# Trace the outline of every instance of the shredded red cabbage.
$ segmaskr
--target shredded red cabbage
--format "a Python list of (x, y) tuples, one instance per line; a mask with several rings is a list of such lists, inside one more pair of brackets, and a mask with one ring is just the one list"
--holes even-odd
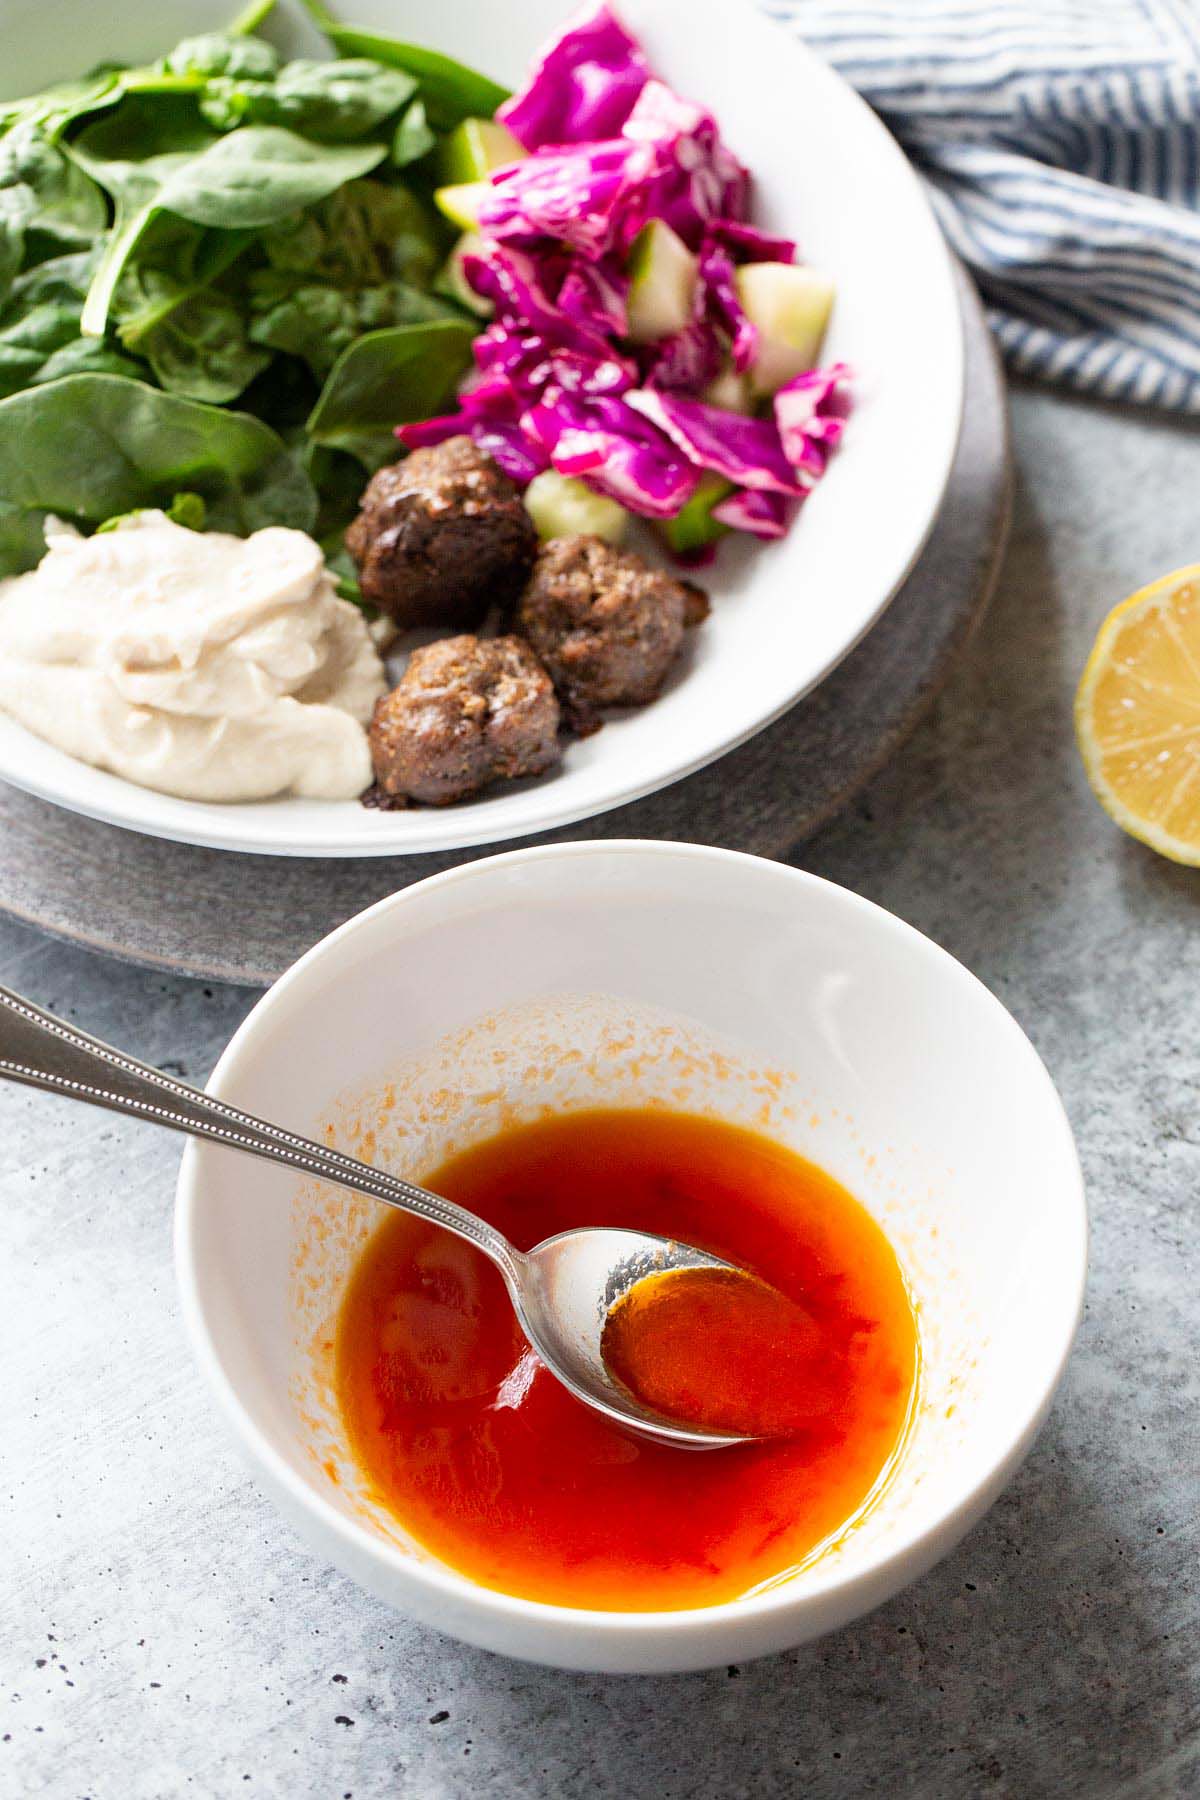
[(774, 415), (785, 456), (807, 485), (812, 485), (824, 472), (830, 452), (836, 447), (844, 432), (849, 402), (846, 388), (851, 372), (845, 364), (834, 364), (827, 368), (804, 372), (780, 389), (774, 399)]
[(740, 416), (674, 393), (640, 388), (625, 395), (626, 404), (658, 426), (697, 468), (710, 470), (741, 486), (797, 497), (805, 488), (788, 462), (774, 421)]
[(596, 397), (584, 402), (559, 394), (531, 409), (522, 422), (549, 455), (552, 465), (562, 474), (584, 477), (590, 486), (647, 517), (673, 517), (692, 496), (700, 474), (663, 436), (630, 410), (625, 397)]
[(621, 139), (551, 148), (493, 172), (492, 190), (478, 211), (478, 225), (483, 236), (535, 247), (545, 241), (567, 245), (589, 257), (600, 257), (613, 248), (626, 248), (631, 218), (640, 211), (641, 197), (655, 173), (655, 157), (651, 147)]
[(723, 354), (722, 344), (714, 327), (705, 320), (696, 320), (678, 332), (654, 345), (645, 347), (643, 385), (652, 388), (676, 389), (693, 394), (704, 390), (720, 372)]
[[(477, 338), (474, 348), (478, 368), (493, 383), (501, 384), (522, 402), (539, 396), (549, 387), (581, 395), (618, 393), (636, 384), (636, 364), (611, 354), (603, 358), (567, 347), (549, 347), (537, 335), (516, 335), (500, 324)], [(479, 384), (471, 382), (471, 392), (476, 392)]]
[(455, 413), (399, 426), (395, 435), (410, 449), (436, 444), (458, 435), (469, 435), (511, 479), (523, 487), (549, 466), (549, 459), (542, 447), (525, 432), (520, 420), (520, 409), (511, 393), (501, 394), (493, 385), (481, 383), (463, 395), (461, 409)]
[(775, 540), (785, 536), (798, 502), (781, 494), (741, 488), (713, 507), (712, 516), (721, 523), (764, 540)]
[(731, 352), (734, 368), (742, 373), (751, 367), (757, 354), (759, 333), (743, 311), (736, 283), (734, 262), (726, 248), (706, 234), (699, 258), (699, 278), (702, 286), (706, 308), (711, 318), (725, 330), (731, 341)]
[(647, 81), (618, 138), (546, 147), (522, 161), (499, 168), (491, 176), (493, 190), (479, 210), (479, 226), (484, 235), (528, 246), (546, 240), (568, 244), (588, 257), (626, 249), (649, 219), (664, 219), (692, 249), (697, 249), (711, 221), (725, 217), (735, 221), (746, 203), (748, 177), (742, 167), (721, 142), (713, 114), (680, 98), (658, 80)]
[(732, 218), (715, 218), (705, 228), (699, 252), (700, 301), (708, 317), (728, 335), (734, 369), (743, 373), (753, 365), (758, 349), (758, 332), (743, 310), (736, 282), (736, 264), (757, 261), (794, 262), (796, 247), (792, 240), (774, 237)]
[(748, 173), (722, 143), (713, 114), (679, 97), (658, 80), (650, 80), (643, 89), (621, 135), (653, 153), (653, 167), (643, 187), (633, 199), (635, 213), (622, 237), (627, 244), (652, 217), (664, 219), (691, 249), (698, 248), (708, 222), (721, 217), (736, 219), (744, 211), (748, 197)]
[(706, 237), (721, 245), (740, 263), (763, 261), (795, 263), (797, 247), (793, 240), (768, 234), (751, 225), (730, 217), (722, 217), (714, 220), (707, 228)]
[(641, 49), (605, 3), (587, 9), (542, 52), (525, 87), (500, 106), (496, 115), (527, 150), (608, 138), (620, 132), (650, 74)]
[(538, 337), (544, 345), (571, 348), (604, 360), (618, 354), (605, 333), (560, 306), (557, 295), (564, 267), (560, 258), (534, 256), (509, 246), (485, 241), (480, 253), (464, 255), (461, 268), (470, 287), (495, 305), (496, 321), (485, 335), (508, 332), (526, 338)]
[(619, 338), (625, 337), (627, 329), (627, 304), (629, 280), (619, 265), (608, 260), (590, 263), (575, 257), (568, 269), (558, 293), (557, 300), (560, 311), (588, 330)]
[[(652, 75), (641, 48), (603, 2), (584, 11), (543, 51), (525, 87), (496, 114), (531, 155), (495, 171), (479, 216), (479, 247), (460, 259), (464, 279), (494, 307), (494, 317), (474, 341), (475, 372), (464, 382), (456, 412), (399, 428), (397, 435), (412, 448), (467, 431), (518, 484), (553, 466), (648, 517), (670, 518), (689, 500), (705, 470), (717, 472), (736, 487), (712, 512), (717, 521), (766, 539), (783, 536), (797, 500), (818, 478), (845, 425), (847, 372), (841, 365), (802, 374), (776, 395), (771, 417), (749, 418), (706, 404), (701, 397), (724, 369), (747, 370), (756, 358), (758, 334), (740, 305), (736, 270), (747, 261), (794, 262), (796, 245), (747, 223), (750, 177), (721, 139), (713, 113), (680, 97)], [(627, 254), (635, 237), (652, 218), (667, 222), (698, 259), (692, 320), (682, 329), (653, 344), (629, 347)]]

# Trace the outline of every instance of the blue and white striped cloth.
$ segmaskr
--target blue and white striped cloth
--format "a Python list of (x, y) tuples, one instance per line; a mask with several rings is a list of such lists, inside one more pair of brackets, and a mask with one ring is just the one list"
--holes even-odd
[(1010, 369), (1104, 397), (1200, 414), (1200, 0), (764, 0), (766, 10), (834, 64), (880, 114), (924, 175), (945, 234), (979, 282), (998, 341)]

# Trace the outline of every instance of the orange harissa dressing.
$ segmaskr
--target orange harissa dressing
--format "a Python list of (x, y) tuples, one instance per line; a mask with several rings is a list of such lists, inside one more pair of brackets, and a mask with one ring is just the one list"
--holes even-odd
[(637, 1398), (666, 1417), (710, 1429), (754, 1437), (793, 1436), (823, 1422), (839, 1411), (851, 1373), (847, 1366), (848, 1349), (832, 1346), (827, 1326), (807, 1308), (752, 1275), (700, 1266), (645, 1277), (611, 1309), (602, 1340), (602, 1354), (610, 1372)]
[(763, 1136), (705, 1118), (650, 1110), (579, 1112), (505, 1132), (448, 1161), (428, 1184), (485, 1217), (523, 1249), (570, 1226), (620, 1225), (684, 1239), (754, 1272), (803, 1312), (802, 1349), (780, 1357), (764, 1319), (762, 1363), (740, 1351), (740, 1372), (775, 1425), (786, 1415), (793, 1436), (712, 1453), (675, 1450), (639, 1442), (585, 1409), (540, 1365), (519, 1331), (499, 1275), (477, 1250), (445, 1232), (398, 1213), (385, 1218), (364, 1249), (343, 1301), (337, 1336), (337, 1387), (352, 1447), (375, 1496), (434, 1554), (478, 1583), (542, 1602), (617, 1610), (683, 1609), (730, 1599), (793, 1567), (855, 1515), (902, 1439), (918, 1365), (916, 1326), (904, 1277), (885, 1236), (857, 1202), (828, 1175)]

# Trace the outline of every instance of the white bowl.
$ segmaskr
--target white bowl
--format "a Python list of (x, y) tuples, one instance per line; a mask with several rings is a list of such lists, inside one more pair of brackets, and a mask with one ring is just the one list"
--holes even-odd
[[(153, 793), (63, 756), (0, 714), (0, 777), (64, 806), (149, 834), (252, 853), (351, 856), (443, 851), (553, 829), (641, 797), (697, 769), (765, 727), (824, 678), (878, 618), (920, 551), (941, 504), (957, 440), (963, 389), (961, 323), (950, 260), (917, 179), (884, 127), (841, 79), (744, 0), (617, 0), (665, 79), (714, 108), (730, 143), (755, 174), (755, 217), (770, 228), (798, 236), (804, 255), (836, 278), (838, 298), (826, 353), (858, 371), (856, 410), (842, 450), (787, 539), (777, 545), (723, 544), (710, 584), (716, 606), (663, 697), (569, 747), (560, 771), (443, 811), (369, 812), (356, 803), (290, 799), (239, 805), (200, 804)], [(83, 0), (0, 0), (4, 92), (26, 92), (106, 58), (138, 59), (160, 53), (189, 32), (224, 23), (235, 0), (126, 0), (114, 11)], [(335, 0), (333, 9), (356, 23), (439, 46), (509, 82), (518, 81), (534, 49), (575, 9), (574, 0), (450, 0), (433, 10), (418, 0)], [(318, 44), (286, 3), (279, 8), (283, 43), (312, 52)]]
[(660, 1101), (758, 1126), (830, 1170), (878, 1217), (904, 1264), (918, 1307), (924, 1367), (915, 1422), (892, 1478), (867, 1516), (804, 1571), (754, 1597), (688, 1612), (605, 1613), (538, 1604), (480, 1588), (420, 1550), (361, 1490), (328, 1384), (330, 1328), (356, 1250), (378, 1217), (378, 1208), (209, 1144), (189, 1143), (180, 1176), (176, 1248), (185, 1319), (202, 1366), (263, 1483), (314, 1549), (402, 1611), (487, 1649), (568, 1668), (659, 1673), (717, 1665), (793, 1646), (861, 1615), (930, 1567), (988, 1507), (1028, 1449), (1062, 1373), (1079, 1316), (1085, 1272), (1086, 1220), (1080, 1172), (1068, 1121), (1041, 1061), (1005, 1009), (948, 954), (869, 902), (812, 876), (734, 853), (683, 845), (615, 841), (519, 851), (436, 876), (372, 907), (311, 950), (256, 1006), (221, 1059), (209, 1086), (225, 1099), (419, 1177), (448, 1151), (544, 1108)]

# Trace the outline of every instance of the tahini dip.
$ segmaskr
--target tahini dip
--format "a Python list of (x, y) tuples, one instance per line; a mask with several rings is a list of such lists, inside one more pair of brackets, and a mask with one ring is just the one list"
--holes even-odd
[(369, 785), (373, 771), (364, 726), (386, 685), (383, 668), (359, 609), (338, 598), (318, 545), (301, 531), (271, 527), (244, 538), (187, 529), (150, 510), (88, 539), (54, 520), (47, 527), (47, 553), (35, 571), (0, 582), (0, 709), (62, 751), (144, 786), (185, 798), (214, 802), (248, 801), (286, 793), (321, 799), (353, 799)]

